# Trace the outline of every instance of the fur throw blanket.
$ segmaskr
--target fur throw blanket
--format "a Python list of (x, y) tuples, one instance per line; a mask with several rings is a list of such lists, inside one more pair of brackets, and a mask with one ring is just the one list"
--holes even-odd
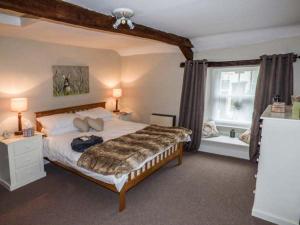
[(122, 136), (91, 147), (82, 154), (77, 163), (78, 166), (103, 175), (115, 175), (117, 178), (124, 174), (128, 174), (132, 171), (136, 169), (149, 158), (157, 153), (163, 152), (179, 142), (185, 142), (190, 140), (191, 130), (179, 127), (166, 127), (155, 125), (151, 125), (134, 133)]

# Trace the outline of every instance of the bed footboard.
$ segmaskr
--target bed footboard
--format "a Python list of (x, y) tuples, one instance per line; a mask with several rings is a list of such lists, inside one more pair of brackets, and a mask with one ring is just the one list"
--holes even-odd
[(72, 172), (97, 184), (119, 194), (119, 210), (120, 212), (124, 210), (126, 206), (126, 200), (125, 198), (126, 192), (135, 186), (160, 168), (165, 165), (172, 160), (177, 159), (179, 166), (182, 162), (183, 152), (183, 143), (178, 143), (178, 144), (163, 152), (158, 155), (150, 161), (148, 162), (141, 168), (131, 172), (128, 176), (128, 181), (124, 185), (121, 191), (119, 192), (114, 185), (103, 182), (88, 176), (76, 170), (61, 163), (47, 159), (54, 164), (67, 170)]
[(128, 177), (128, 180), (123, 187), (120, 193), (119, 194), (119, 211), (121, 211), (125, 209), (125, 193), (140, 182), (142, 181), (160, 168), (165, 165), (169, 162), (177, 158), (178, 162), (178, 166), (182, 164), (183, 150), (183, 143), (178, 143), (178, 144), (165, 151), (158, 155), (150, 161), (148, 162), (142, 167), (141, 168), (131, 172)]

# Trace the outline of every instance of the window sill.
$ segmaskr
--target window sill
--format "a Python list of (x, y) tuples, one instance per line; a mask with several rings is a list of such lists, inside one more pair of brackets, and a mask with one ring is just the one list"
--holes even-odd
[(251, 128), (251, 124), (240, 124), (230, 123), (226, 123), (218, 121), (214, 121), (216, 122), (216, 125), (217, 127), (228, 128), (241, 129), (246, 130)]

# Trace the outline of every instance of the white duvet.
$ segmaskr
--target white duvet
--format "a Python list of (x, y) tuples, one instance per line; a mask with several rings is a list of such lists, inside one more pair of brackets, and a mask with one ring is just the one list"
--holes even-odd
[[(100, 132), (88, 132), (84, 133), (77, 131), (67, 133), (60, 135), (55, 136), (51, 136), (44, 138), (44, 146), (43, 151), (44, 157), (46, 157), (53, 161), (57, 161), (73, 168), (89, 176), (109, 184), (114, 184), (119, 192), (127, 180), (129, 175), (124, 175), (118, 178), (112, 175), (107, 176), (96, 173), (77, 166), (77, 162), (80, 157), (82, 153), (74, 152), (71, 147), (71, 143), (74, 138), (86, 135), (94, 135), (101, 136), (104, 141), (119, 137), (126, 134), (132, 133), (138, 130), (142, 129), (148, 125), (144, 124), (120, 120), (114, 117), (113, 120), (105, 121), (104, 127), (104, 131)], [(147, 161), (151, 160), (154, 156)]]

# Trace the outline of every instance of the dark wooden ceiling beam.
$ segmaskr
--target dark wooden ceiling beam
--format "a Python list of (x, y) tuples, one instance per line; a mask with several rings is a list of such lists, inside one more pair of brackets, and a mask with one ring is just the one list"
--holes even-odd
[(191, 42), (188, 38), (165, 32), (152, 28), (137, 24), (135, 24), (135, 28), (131, 31), (128, 27), (122, 26), (118, 29), (114, 29), (111, 25), (115, 22), (115, 18), (111, 16), (102, 14), (70, 3), (59, 0), (0, 0), (0, 8), (8, 10), (54, 21), (92, 29), (124, 34), (158, 41), (166, 43), (171, 45), (175, 45), (179, 47), (187, 59), (192, 59), (192, 48), (193, 46)]
[(187, 60), (192, 60), (193, 58), (193, 52), (191, 48), (183, 46), (179, 46), (180, 49), (183, 54)]

